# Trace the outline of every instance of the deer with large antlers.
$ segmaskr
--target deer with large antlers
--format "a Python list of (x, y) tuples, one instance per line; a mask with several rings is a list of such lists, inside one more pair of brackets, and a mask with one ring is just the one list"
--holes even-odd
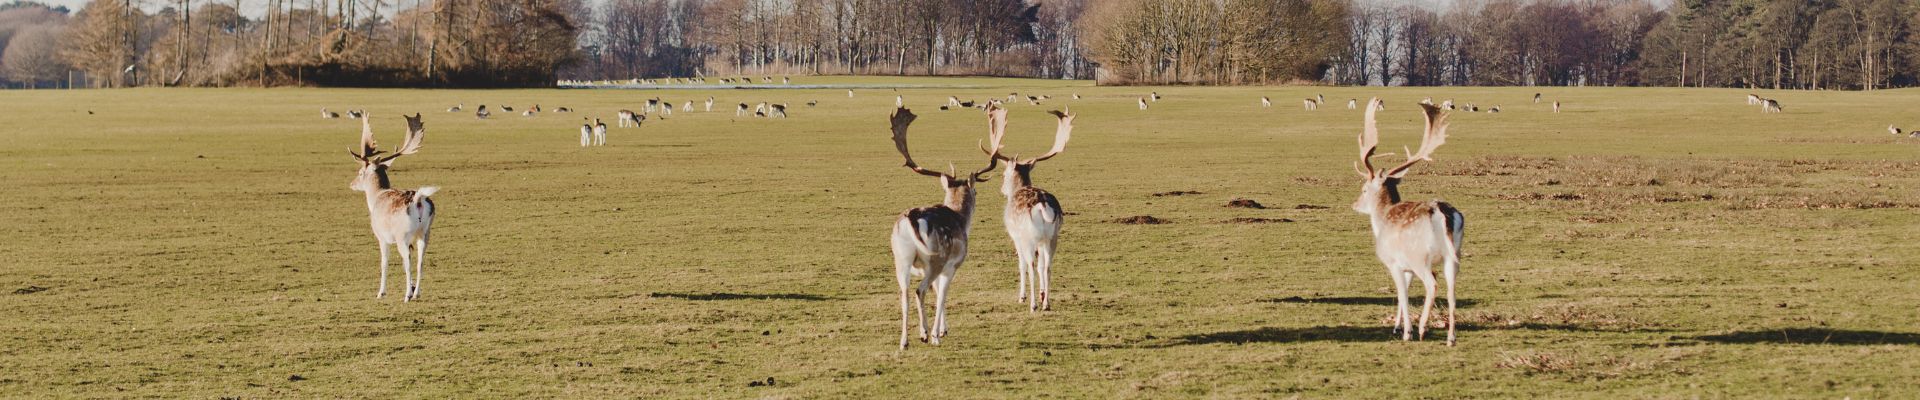
[(1054, 195), (1031, 184), (1031, 172), (1036, 164), (1060, 154), (1070, 138), (1074, 116), (1067, 111), (1051, 111), (1058, 121), (1054, 145), (1050, 151), (1040, 156), (1028, 159), (998, 155), (1005, 133), (1007, 109), (995, 109), (989, 111), (991, 149), (983, 147), (982, 151), (1009, 165), (1004, 173), (1001, 191), (1007, 199), (1004, 218), (1007, 230), (1016, 248), (1020, 276), (1018, 299), (1029, 305), (1029, 311), (1050, 310), (1050, 273), (1059, 233), (1063, 223), (1063, 210)]
[(1371, 99), (1365, 114), (1364, 130), (1359, 137), (1360, 160), (1354, 165), (1364, 181), (1359, 199), (1352, 205), (1353, 209), (1370, 217), (1378, 257), (1386, 266), (1395, 286), (1397, 298), (1396, 328), (1406, 341), (1413, 338), (1407, 290), (1411, 279), (1418, 278), (1424, 283), (1426, 297), (1419, 321), (1419, 337), (1424, 339), (1435, 298), (1435, 283), (1432, 265), (1440, 262), (1447, 289), (1447, 345), (1455, 344), (1455, 279), (1462, 252), (1464, 216), (1450, 204), (1442, 201), (1403, 202), (1397, 187), (1410, 168), (1422, 161), (1431, 161), (1432, 152), (1446, 141), (1448, 113), (1433, 105), (1422, 104), (1426, 123), (1422, 145), (1418, 152), (1409, 152), (1408, 160), (1390, 169), (1375, 169), (1371, 162), (1378, 143), (1378, 132), (1374, 114), (1381, 108), (1381, 100)]
[[(378, 240), (380, 248), (380, 285), (375, 298), (383, 297), (386, 291), (389, 245), (395, 245), (401, 258), (406, 290), (403, 302), (419, 297), (429, 233), (436, 207), (430, 198), (439, 188), (430, 186), (415, 190), (398, 190), (391, 187), (387, 172), (395, 158), (416, 153), (421, 148), (424, 132), (421, 118), (418, 114), (405, 117), (408, 126), (407, 135), (399, 148), (391, 154), (381, 154), (374, 139), (369, 118), (363, 118), (362, 149), (359, 153), (349, 152), (361, 165), (357, 176), (350, 184), (351, 189), (364, 192), (370, 215), (372, 231)], [(410, 257), (409, 250), (415, 251)]]
[[(907, 130), (916, 117), (907, 108), (898, 108), (890, 117), (893, 142), (905, 160), (904, 166), (917, 173), (937, 178), (946, 196), (941, 204), (907, 210), (896, 220), (891, 233), (891, 248), (896, 269), (896, 280), (900, 288), (901, 324), (900, 347), (907, 348), (909, 321), (909, 285), (915, 276), (921, 277), (919, 284), (911, 293), (917, 299), (914, 304), (919, 316), (919, 330), (922, 340), (937, 346), (947, 332), (945, 300), (958, 268), (967, 256), (972, 214), (975, 206), (975, 184), (989, 180), (988, 173), (997, 166), (997, 151), (990, 152), (988, 166), (969, 175), (961, 176), (927, 170), (918, 166), (910, 156), (907, 143)], [(928, 326), (925, 305), (925, 294), (930, 285), (935, 294), (933, 326)]]

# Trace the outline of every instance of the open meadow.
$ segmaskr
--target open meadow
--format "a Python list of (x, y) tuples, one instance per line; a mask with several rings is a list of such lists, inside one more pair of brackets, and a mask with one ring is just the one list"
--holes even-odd
[[(814, 89), (519, 90), (167, 89), (0, 92), (0, 367), (0, 397), (474, 398), (871, 398), (908, 396), (1062, 398), (1912, 398), (1920, 396), (1920, 295), (1912, 272), (1920, 256), (1911, 233), (1920, 221), (1920, 139), (1889, 135), (1887, 124), (1920, 129), (1920, 89), (1855, 92), (1766, 91), (1786, 112), (1763, 115), (1740, 90), (1617, 88), (1096, 87), (1085, 81), (960, 78), (795, 77)], [(886, 128), (896, 94), (920, 117), (913, 129), (913, 156), (925, 167), (978, 169), (987, 120), (978, 109), (938, 110), (949, 95), (983, 101), (1013, 93), (1053, 96), (1042, 105), (1011, 102), (1007, 152), (1037, 156), (1053, 142), (1053, 109), (1071, 106), (1077, 127), (1066, 151), (1035, 170), (1034, 183), (1056, 194), (1068, 214), (1053, 272), (1053, 310), (1032, 314), (1016, 298), (1015, 258), (1001, 218), (1000, 175), (980, 187), (970, 256), (956, 277), (945, 343), (897, 349), (899, 308), (887, 235), (900, 211), (941, 201), (936, 181), (904, 169)], [(1419, 145), (1422, 97), (1503, 108), (1500, 114), (1455, 112), (1448, 143), (1400, 186), (1408, 200), (1447, 199), (1467, 215), (1458, 344), (1398, 341), (1384, 321), (1395, 310), (1390, 280), (1374, 254), (1367, 217), (1350, 210), (1360, 186), (1353, 169), (1362, 114), (1344, 103), (1381, 96), (1382, 153)], [(387, 297), (375, 300), (379, 261), (362, 193), (352, 191), (359, 120), (318, 118), (322, 110), (367, 109), (383, 149), (401, 143), (404, 113), (424, 115), (426, 146), (391, 169), (394, 187), (440, 186), (421, 298), (403, 304), (394, 268)], [(699, 103), (716, 97), (713, 112), (678, 112), (635, 129), (612, 128), (605, 147), (579, 147), (581, 117), (612, 119), (654, 97)], [(789, 103), (789, 119), (734, 117), (734, 103)], [(470, 112), (480, 103), (515, 107), (481, 121)], [(1566, 105), (1558, 115), (1530, 100), (1536, 92)], [(1329, 100), (1317, 111), (1303, 111), (1300, 99), (1319, 93)], [(1152, 90), (1165, 97), (1142, 112), (1135, 101)], [(1226, 207), (1235, 198), (1253, 199), (1265, 209)], [(537, 103), (550, 112), (523, 118), (518, 111)], [(1149, 215), (1165, 224), (1120, 223)]]

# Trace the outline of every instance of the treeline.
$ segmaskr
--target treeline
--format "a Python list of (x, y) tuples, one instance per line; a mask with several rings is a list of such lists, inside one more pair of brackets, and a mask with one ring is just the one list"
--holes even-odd
[(590, 12), (591, 23), (581, 39), (585, 62), (565, 71), (575, 79), (593, 79), (666, 76), (803, 74), (978, 75), (1072, 78), (1091, 76), (1089, 61), (1082, 53), (1077, 22), (1090, 0), (781, 0), (607, 0)]
[(1334, 59), (1335, 67), (1324, 77), (1330, 82), (1347, 85), (1402, 85), (1425, 86), (1460, 85), (1514, 86), (1527, 85), (1552, 86), (1579, 85), (1622, 86), (1643, 84), (1642, 44), (1649, 31), (1664, 23), (1666, 15), (1661, 8), (1643, 0), (1461, 0), (1448, 10), (1358, 2), (1347, 15), (1348, 41)]
[(1664, 8), (1641, 0), (1466, 0), (1446, 10), (1358, 2), (1349, 15), (1351, 42), (1325, 78), (1334, 83), (1353, 85), (1565, 85), (1743, 87), (1793, 89), (1869, 89), (1920, 85), (1920, 70), (1910, 64), (1920, 57), (1920, 48), (1912, 40), (1912, 28), (1920, 13), (1920, 3), (1912, 0), (1676, 0)]
[(1097, 80), (1105, 84), (1542, 85), (1745, 87), (1808, 89), (1866, 89), (1920, 85), (1920, 47), (1911, 42), (1920, 0), (1455, 0), (1443, 6), (1384, 0), (256, 0), (241, 12), (242, 0), (93, 0), (78, 13), (17, 1), (0, 9), (0, 76), (15, 86), (47, 86), (71, 78), (85, 86), (335, 85), (340, 86), (547, 86), (560, 79), (589, 80), (653, 77), (801, 75), (810, 74), (983, 75)]
[[(574, 22), (578, 3), (570, 0), (394, 0), (408, 6), (396, 12), (387, 0), (266, 0), (262, 17), (248, 18), (239, 13), (240, 0), (229, 3), (187, 0), (167, 0), (156, 12), (148, 13), (134, 0), (93, 0), (70, 18), (62, 18), (56, 37), (56, 56), (39, 62), (47, 70), (62, 71), (55, 76), (16, 75), (9, 69), (8, 79), (18, 82), (40, 82), (72, 79), (75, 86), (108, 87), (145, 86), (254, 86), (303, 85), (342, 86), (492, 86), (511, 87), (551, 85), (557, 78), (556, 68), (580, 60), (575, 46), (579, 28)], [(15, 3), (18, 9), (54, 10), (38, 4)], [(15, 51), (11, 41), (0, 56)]]

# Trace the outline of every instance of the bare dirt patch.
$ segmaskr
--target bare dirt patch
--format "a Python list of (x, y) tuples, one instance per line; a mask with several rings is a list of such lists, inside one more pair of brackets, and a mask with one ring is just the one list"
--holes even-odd
[(1224, 223), (1243, 224), (1281, 223), (1295, 222), (1294, 220), (1283, 218), (1271, 218), (1249, 217), (1239, 217), (1223, 221)]
[(1135, 224), (1154, 225), (1171, 223), (1171, 221), (1146, 215), (1139, 216), (1125, 217), (1113, 220), (1114, 223), (1127, 224)]
[(1266, 209), (1267, 207), (1252, 199), (1240, 198), (1235, 198), (1227, 203), (1224, 207), (1233, 208)]

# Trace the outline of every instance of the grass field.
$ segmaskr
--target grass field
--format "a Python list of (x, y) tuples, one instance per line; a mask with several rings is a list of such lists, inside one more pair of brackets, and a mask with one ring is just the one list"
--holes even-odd
[[(795, 83), (929, 85), (898, 91), (917, 114), (913, 151), (921, 164), (978, 169), (985, 118), (977, 111), (938, 111), (948, 95), (983, 100), (1012, 92), (1053, 95), (1045, 105), (1012, 104), (1009, 151), (1037, 155), (1052, 141), (1051, 109), (1067, 105), (1080, 115), (1069, 150), (1034, 173), (1069, 212), (1054, 273), (1054, 311), (1031, 315), (1015, 298), (1014, 258), (1002, 224), (997, 180), (981, 190), (971, 255), (957, 277), (945, 345), (896, 349), (898, 307), (885, 237), (899, 211), (940, 201), (934, 181), (902, 169), (885, 131), (894, 90), (744, 90), (482, 90), (178, 89), (0, 92), (0, 244), (0, 397), (466, 398), (470, 397), (825, 398), (861, 397), (1236, 398), (1913, 398), (1920, 395), (1920, 297), (1913, 277), (1920, 140), (1886, 134), (1887, 123), (1920, 129), (1920, 91), (1770, 92), (1788, 112), (1763, 115), (1736, 90), (1579, 88), (1094, 87), (1079, 80), (796, 78)], [(1366, 218), (1349, 209), (1360, 183), (1351, 170), (1361, 112), (1344, 109), (1345, 99), (1383, 96), (1383, 152), (1417, 144), (1421, 97), (1502, 107), (1505, 112), (1456, 115), (1448, 144), (1401, 187), (1409, 199), (1445, 198), (1467, 214), (1459, 347), (1389, 338), (1390, 280), (1373, 255)], [(420, 302), (374, 298), (378, 259), (361, 193), (349, 191), (358, 121), (317, 119), (320, 108), (370, 110), (382, 144), (400, 142), (403, 112), (426, 115), (426, 149), (395, 163), (396, 187), (437, 186), (439, 212)], [(611, 116), (656, 95), (676, 102), (716, 96), (716, 108), (613, 131), (605, 148), (578, 147), (579, 117)], [(481, 104), (579, 109), (529, 118), (499, 112), (490, 121), (443, 109)], [(791, 119), (734, 118), (732, 103), (791, 102)], [(1529, 101), (1535, 91), (1567, 105), (1559, 115)], [(1161, 226), (1114, 223), (1139, 214), (1172, 221)], [(1302, 111), (1299, 98), (1327, 94), (1321, 111)], [(1166, 98), (1138, 111), (1135, 99), (1153, 89)], [(1224, 208), (1241, 196), (1268, 209)], [(1232, 223), (1242, 216), (1292, 222)]]

